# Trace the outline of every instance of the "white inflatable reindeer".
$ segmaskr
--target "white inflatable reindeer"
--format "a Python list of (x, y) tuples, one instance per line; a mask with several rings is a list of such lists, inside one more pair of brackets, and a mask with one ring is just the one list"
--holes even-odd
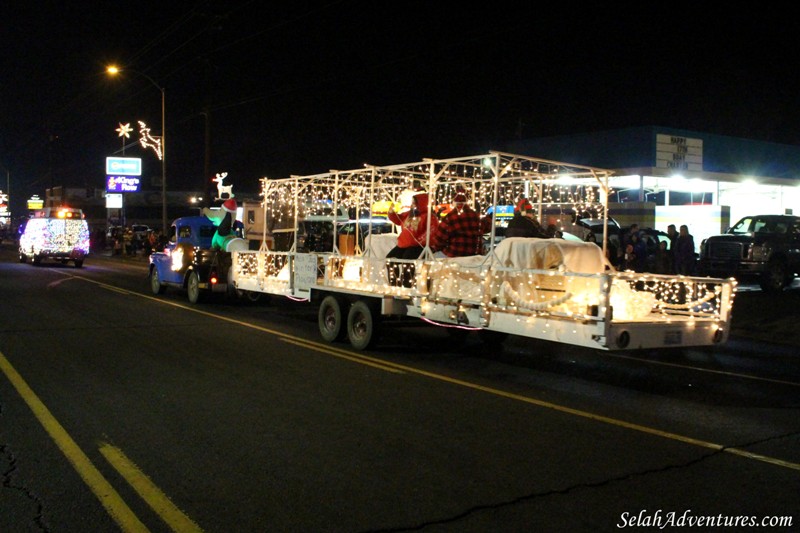
[(215, 174), (217, 176), (211, 180), (217, 183), (217, 188), (218, 194), (216, 200), (223, 200), (223, 194), (228, 195), (224, 198), (229, 199), (235, 197), (232, 191), (233, 185), (223, 185), (223, 181), (227, 176), (227, 172)]

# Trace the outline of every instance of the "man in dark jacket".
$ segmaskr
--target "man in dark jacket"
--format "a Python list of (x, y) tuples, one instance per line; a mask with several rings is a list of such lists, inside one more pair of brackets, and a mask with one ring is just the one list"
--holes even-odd
[(536, 218), (531, 203), (526, 199), (521, 199), (516, 208), (512, 219), (507, 226), (505, 234), (506, 237), (525, 237), (548, 238), (548, 236)]

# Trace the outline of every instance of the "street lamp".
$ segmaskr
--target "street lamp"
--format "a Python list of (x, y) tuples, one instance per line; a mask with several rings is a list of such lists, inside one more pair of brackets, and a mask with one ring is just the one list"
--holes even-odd
[(161, 141), (161, 155), (162, 187), (161, 193), (162, 207), (162, 227), (164, 235), (167, 235), (168, 226), (167, 219), (166, 175), (166, 171), (165, 158), (166, 154), (165, 147), (165, 89), (158, 84), (148, 75), (142, 72), (131, 69), (122, 69), (115, 66), (109, 66), (106, 70), (109, 75), (113, 76), (123, 72), (130, 72), (141, 76), (146, 79), (161, 92), (161, 112), (162, 116)]

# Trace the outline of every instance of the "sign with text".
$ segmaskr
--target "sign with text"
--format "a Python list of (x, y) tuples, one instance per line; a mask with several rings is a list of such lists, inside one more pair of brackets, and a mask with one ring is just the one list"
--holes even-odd
[(656, 168), (665, 168), (677, 170), (696, 171), (703, 171), (703, 143), (702, 139), (696, 139), (679, 136), (662, 134), (657, 134), (656, 139)]
[(30, 210), (37, 210), (43, 208), (44, 202), (38, 195), (34, 195), (27, 200), (27, 208)]
[(123, 194), (106, 194), (106, 209), (122, 208), (123, 206)]
[(106, 191), (110, 193), (139, 192), (141, 185), (140, 177), (115, 175), (109, 175), (107, 178)]
[(141, 176), (142, 172), (141, 158), (108, 157), (106, 159), (106, 174), (120, 176), (118, 175), (133, 176)]

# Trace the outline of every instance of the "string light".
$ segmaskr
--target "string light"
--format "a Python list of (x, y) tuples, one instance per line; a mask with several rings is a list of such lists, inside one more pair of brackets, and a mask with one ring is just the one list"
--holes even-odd
[[(574, 243), (577, 254), (591, 257), (597, 267), (581, 273), (570, 269), (564, 257), (558, 265), (518, 266), (500, 264), (494, 242), (488, 255), (437, 261), (426, 255), (418, 260), (396, 261), (416, 267), (413, 287), (398, 287), (389, 283), (384, 252), (379, 250), (381, 243), (394, 239), (396, 235), (367, 235), (352, 254), (343, 254), (336, 239), (338, 232), (330, 231), (319, 245), (317, 270), (302, 274), (310, 276), (312, 282), (333, 287), (408, 298), (414, 303), (409, 309), (432, 320), (468, 320), (486, 324), (493, 313), (513, 315), (520, 324), (538, 324), (543, 335), (556, 330), (579, 335), (578, 323), (605, 321), (608, 315), (613, 321), (683, 323), (690, 327), (707, 322), (709, 330), (722, 330), (729, 319), (736, 287), (735, 281), (614, 271), (602, 258), (602, 250), (593, 243)], [(469, 201), (485, 214), (488, 207), (515, 204), (522, 194), (543, 214), (553, 213), (557, 224), (562, 225), (568, 213), (585, 212), (604, 219), (607, 215), (605, 202), (609, 194), (606, 171), (497, 153), (487, 156), (449, 160), (434, 160), (388, 167), (365, 166), (358, 169), (279, 179), (262, 178), (260, 195), (267, 229), (273, 240), (262, 242), (261, 250), (235, 252), (234, 270), (239, 286), (290, 294), (299, 274), (296, 268), (299, 240), (294, 228), (302, 221), (328, 222), (332, 230), (340, 213), (346, 212), (349, 219), (376, 216), (376, 210), (407, 205), (409, 196), (420, 191), (430, 195), (431, 214), (450, 205), (457, 191), (466, 191)], [(548, 239), (537, 253), (545, 254), (546, 247), (564, 247), (566, 240)], [(562, 330), (555, 326), (563, 320), (574, 326)]]

